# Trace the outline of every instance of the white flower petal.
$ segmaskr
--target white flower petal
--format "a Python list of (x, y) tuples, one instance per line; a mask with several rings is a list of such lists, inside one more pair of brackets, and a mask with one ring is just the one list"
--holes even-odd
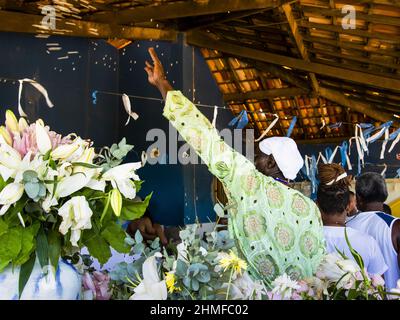
[(52, 149), (52, 144), (49, 136), (46, 130), (40, 121), (37, 121), (35, 126), (36, 136), (36, 140), (38, 148), (41, 154), (45, 154), (50, 150)]

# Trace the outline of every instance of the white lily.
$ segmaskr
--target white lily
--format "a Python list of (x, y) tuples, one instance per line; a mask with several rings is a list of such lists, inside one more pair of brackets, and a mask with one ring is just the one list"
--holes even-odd
[(142, 268), (143, 272), (143, 279), (141, 282), (134, 290), (135, 293), (130, 297), (130, 300), (167, 300), (167, 289), (165, 281), (166, 280), (160, 281), (160, 278), (157, 266), (156, 257), (158, 257), (162, 254), (159, 253), (146, 259), (144, 263)]
[(91, 217), (93, 213), (89, 206), (88, 202), (84, 196), (78, 196), (70, 199), (59, 209), (58, 214), (64, 219), (60, 225), (59, 230), (63, 235), (67, 234), (70, 229), (71, 233), (70, 241), (73, 246), (77, 246), (81, 235), (81, 231), (84, 229), (92, 229), (91, 221)]
[(21, 117), (18, 122), (18, 123), (19, 132), (22, 132), (29, 127), (29, 125), (25, 119), (26, 118)]
[(80, 173), (73, 175), (64, 177), (58, 182), (55, 195), (56, 198), (62, 198), (66, 197), (83, 188), (88, 184), (92, 177), (81, 173)]
[(136, 196), (136, 190), (134, 182), (130, 179), (136, 180), (140, 180), (138, 176), (136, 175), (135, 171), (141, 167), (141, 162), (134, 163), (129, 163), (117, 166), (111, 169), (104, 173), (102, 179), (106, 181), (111, 181), (113, 188), (118, 188), (124, 197), (130, 199), (134, 199)]
[(1, 192), (0, 193), (0, 204), (2, 207), (0, 210), (0, 216), (5, 214), (8, 210), (12, 204), (16, 203), (22, 196), (24, 192), (24, 187), (22, 184), (13, 182), (5, 186)]
[(36, 137), (36, 141), (38, 148), (39, 152), (44, 155), (45, 154), (50, 150), (52, 149), (52, 144), (49, 136), (43, 124), (43, 121), (37, 120), (39, 121), (36, 121), (35, 129)]
[(79, 145), (77, 144), (71, 143), (73, 144), (66, 144), (58, 146), (57, 148), (53, 150), (51, 154), (52, 158), (56, 160), (60, 159), (63, 160), (69, 158), (79, 147)]
[(357, 273), (355, 272), (361, 271), (360, 268), (357, 263), (353, 260), (348, 259), (344, 259), (342, 260), (338, 260), (336, 263), (343, 271), (353, 273)]

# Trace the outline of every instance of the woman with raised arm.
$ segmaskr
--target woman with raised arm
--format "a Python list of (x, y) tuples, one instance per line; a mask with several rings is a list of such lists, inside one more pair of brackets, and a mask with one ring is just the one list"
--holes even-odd
[(229, 229), (236, 242), (238, 248), (247, 261), (253, 276), (264, 280), (267, 286), (279, 275), (285, 272), (293, 278), (312, 276), (325, 252), (322, 224), (318, 208), (311, 200), (300, 193), (288, 187), (284, 178), (293, 179), (304, 163), (293, 140), (285, 137), (275, 137), (263, 140), (260, 144), (260, 149), (264, 152), (256, 158), (257, 169), (250, 161), (227, 145), (221, 138), (217, 131), (203, 114), (179, 91), (175, 91), (166, 78), (162, 65), (153, 48), (149, 49), (153, 64), (146, 61), (146, 70), (149, 82), (158, 88), (166, 102), (163, 114), (171, 123), (202, 159), (209, 169), (222, 183), (229, 200)]

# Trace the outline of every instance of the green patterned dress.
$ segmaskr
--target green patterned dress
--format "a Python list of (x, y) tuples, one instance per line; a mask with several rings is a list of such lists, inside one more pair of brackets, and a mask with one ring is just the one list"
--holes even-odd
[(163, 114), (197, 153), (208, 167), (211, 173), (217, 177), (222, 183), (229, 200), (229, 229), (236, 242), (238, 248), (248, 263), (252, 275), (263, 280), (269, 286), (275, 277), (285, 272), (293, 278), (306, 277), (313, 274), (325, 252), (325, 245), (321, 220), (319, 210), (311, 199), (277, 181), (260, 173), (251, 162), (242, 155), (235, 151), (222, 140), (217, 131), (203, 114), (179, 91), (169, 91), (167, 97)]

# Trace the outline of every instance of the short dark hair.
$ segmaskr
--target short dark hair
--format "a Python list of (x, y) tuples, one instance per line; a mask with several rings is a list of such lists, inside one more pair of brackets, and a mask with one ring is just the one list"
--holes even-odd
[(320, 184), (317, 191), (317, 200), (318, 206), (322, 212), (322, 213), (327, 214), (332, 214), (343, 213), (346, 209), (349, 203), (350, 199), (350, 195), (348, 187), (342, 186), (344, 187), (339, 187), (335, 185), (329, 186), (324, 185)]
[(392, 215), (392, 211), (390, 206), (384, 203), (383, 206), (383, 212), (387, 214)]
[(377, 202), (383, 202), (388, 198), (388, 193), (385, 181), (383, 177), (379, 173), (373, 172), (367, 172), (362, 174), (357, 178), (356, 183), (356, 196), (366, 203)]

